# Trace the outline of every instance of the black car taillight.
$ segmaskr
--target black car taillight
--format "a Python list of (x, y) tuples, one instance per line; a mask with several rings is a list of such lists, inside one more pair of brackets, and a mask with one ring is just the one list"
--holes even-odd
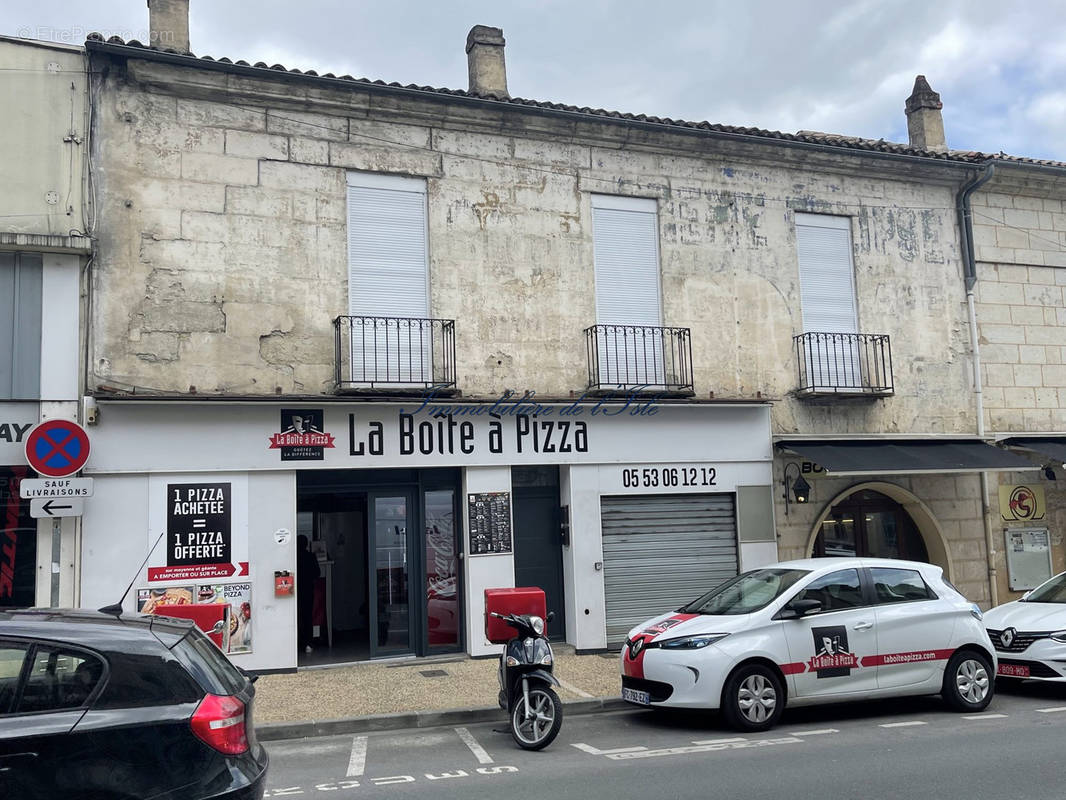
[(249, 748), (246, 729), (245, 704), (236, 697), (208, 694), (200, 702), (190, 721), (192, 731), (201, 740), (214, 749), (226, 755), (236, 755), (246, 752)]

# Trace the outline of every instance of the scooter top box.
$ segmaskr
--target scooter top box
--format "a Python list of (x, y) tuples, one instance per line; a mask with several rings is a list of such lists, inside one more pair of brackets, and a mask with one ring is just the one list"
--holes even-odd
[[(505, 644), (517, 635), (515, 630), (500, 619), (490, 616), (490, 611), (502, 614), (528, 614), (540, 616), (543, 620), (546, 615), (546, 601), (544, 591), (537, 587), (517, 587), (485, 589), (485, 604), (486, 612), (485, 627), (486, 637), (492, 644)], [(545, 633), (548, 625), (545, 621)]]

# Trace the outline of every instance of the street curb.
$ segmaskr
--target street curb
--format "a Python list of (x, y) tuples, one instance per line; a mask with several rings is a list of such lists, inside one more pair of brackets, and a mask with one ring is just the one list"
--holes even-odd
[[(505, 721), (506, 715), (497, 707), (405, 712), (348, 718), (290, 723), (268, 723), (256, 725), (256, 735), (259, 741), (269, 741), (382, 731), (410, 728), (425, 728), (450, 725), (497, 721)], [(586, 700), (563, 702), (564, 716), (601, 713), (632, 708), (630, 704), (616, 697), (605, 697)]]

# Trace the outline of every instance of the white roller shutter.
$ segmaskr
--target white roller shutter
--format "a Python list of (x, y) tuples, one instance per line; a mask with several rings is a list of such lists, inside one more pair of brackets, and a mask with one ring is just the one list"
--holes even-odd
[[(597, 320), (598, 324), (658, 327), (662, 325), (658, 239), (657, 203), (650, 199), (592, 195), (592, 206)], [(601, 384), (644, 384), (655, 385), (664, 383), (662, 341), (658, 333), (631, 331), (624, 333), (610, 330), (598, 340)]]
[(601, 506), (607, 638), (609, 646), (619, 645), (632, 627), (653, 616), (676, 609), (738, 574), (737, 539), (734, 497), (731, 493), (701, 495), (638, 495), (601, 498)]
[[(857, 309), (849, 217), (796, 213), (796, 232), (803, 328), (804, 333), (835, 334), (858, 334)], [(831, 337), (808, 339), (806, 357), (816, 384), (831, 387), (860, 385), (858, 352), (854, 341)]]
[[(356, 317), (410, 318), (429, 318), (426, 185), (423, 179), (365, 173), (348, 173), (348, 194), (349, 314)], [(351, 357), (352, 381), (418, 381), (429, 362), (429, 330), (409, 323), (379, 322), (352, 327)]]

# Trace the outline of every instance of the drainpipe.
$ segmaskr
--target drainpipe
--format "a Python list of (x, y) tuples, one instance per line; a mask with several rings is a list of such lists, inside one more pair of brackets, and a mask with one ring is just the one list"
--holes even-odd
[[(987, 162), (983, 173), (977, 175), (960, 188), (956, 206), (958, 216), (961, 252), (963, 262), (970, 336), (973, 359), (973, 377), (978, 436), (983, 438), (985, 434), (984, 410), (979, 339), (975, 308), (974, 290), (977, 280), (973, 241), (971, 195), (994, 176), (995, 163)], [(998, 605), (997, 571), (995, 557), (995, 548), (990, 511), (990, 497), (988, 471), (980, 471), (982, 513), (985, 536), (991, 607)]]

